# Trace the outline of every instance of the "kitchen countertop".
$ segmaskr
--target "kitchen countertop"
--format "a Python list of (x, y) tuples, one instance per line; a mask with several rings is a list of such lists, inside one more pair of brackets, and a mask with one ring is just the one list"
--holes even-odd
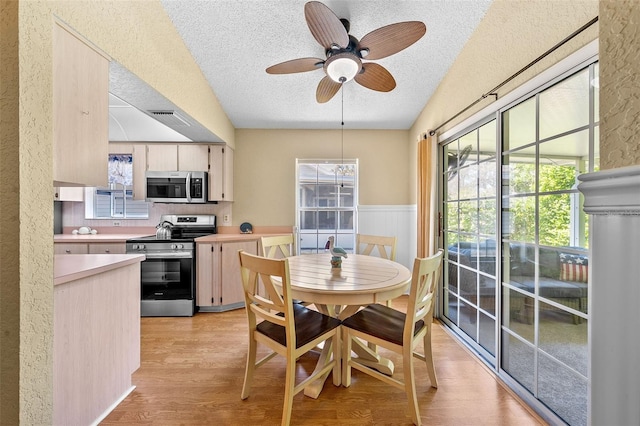
[(64, 255), (54, 255), (54, 285), (62, 284), (132, 264), (145, 260), (145, 255), (137, 254), (64, 254)]
[(128, 239), (141, 237), (150, 235), (152, 234), (112, 234), (107, 233), (103, 234), (87, 234), (83, 235), (63, 234), (54, 234), (54, 242), (81, 243), (92, 243), (90, 242), (106, 243), (111, 242), (116, 243), (120, 242), (124, 243)]

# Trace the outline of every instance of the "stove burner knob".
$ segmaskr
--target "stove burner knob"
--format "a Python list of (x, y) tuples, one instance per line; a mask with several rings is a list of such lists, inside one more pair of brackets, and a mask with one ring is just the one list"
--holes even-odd
[(145, 250), (145, 245), (143, 244), (139, 244), (138, 246), (138, 250)]
[(184, 247), (184, 245), (182, 244), (178, 244), (177, 247), (179, 249), (183, 249)]
[(137, 250), (139, 246), (138, 244), (133, 244), (132, 247), (133, 250)]
[(173, 250), (176, 250), (177, 249), (177, 245), (175, 244), (171, 244), (170, 248)]

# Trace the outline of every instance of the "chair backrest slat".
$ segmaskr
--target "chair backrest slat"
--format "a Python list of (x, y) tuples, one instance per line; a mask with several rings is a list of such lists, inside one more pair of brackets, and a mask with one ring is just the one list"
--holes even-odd
[(261, 237), (261, 248), (263, 257), (272, 258), (284, 258), (292, 256), (295, 254), (294, 247), (294, 238), (292, 233), (287, 235), (284, 235)]
[(372, 235), (356, 234), (356, 254), (371, 255), (375, 255), (374, 249), (376, 249), (378, 257), (395, 261), (396, 253), (397, 238), (388, 236), (376, 236)]
[(412, 280), (410, 289), (404, 333), (406, 338), (413, 336), (415, 323), (420, 320), (431, 321), (433, 310), (433, 301), (435, 289), (440, 276), (443, 255), (444, 251), (440, 248), (435, 254), (427, 258), (416, 258), (413, 265)]
[[(291, 300), (289, 267), (287, 259), (270, 259), (240, 251), (239, 255), (245, 300), (250, 327), (255, 327), (257, 317), (263, 320), (285, 327), (286, 331), (287, 341), (295, 342), (295, 332), (293, 316), (293, 305)], [(267, 293), (268, 297), (261, 296), (258, 292), (258, 281), (261, 281)], [(274, 282), (274, 277), (283, 284), (277, 287)]]

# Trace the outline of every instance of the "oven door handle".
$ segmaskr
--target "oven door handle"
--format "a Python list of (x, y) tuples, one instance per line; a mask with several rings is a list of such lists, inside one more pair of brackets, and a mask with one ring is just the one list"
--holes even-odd
[(168, 259), (183, 258), (191, 258), (193, 257), (192, 253), (188, 252), (166, 252), (162, 253), (147, 253), (145, 254), (147, 259), (160, 259), (164, 258)]

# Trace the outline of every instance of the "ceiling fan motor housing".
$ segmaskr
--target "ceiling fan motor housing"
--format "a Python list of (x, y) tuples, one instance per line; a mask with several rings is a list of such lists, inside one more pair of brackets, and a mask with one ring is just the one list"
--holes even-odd
[(330, 55), (325, 62), (324, 69), (327, 75), (335, 82), (342, 83), (349, 81), (355, 77), (362, 70), (362, 62), (354, 52), (342, 51), (342, 52)]

